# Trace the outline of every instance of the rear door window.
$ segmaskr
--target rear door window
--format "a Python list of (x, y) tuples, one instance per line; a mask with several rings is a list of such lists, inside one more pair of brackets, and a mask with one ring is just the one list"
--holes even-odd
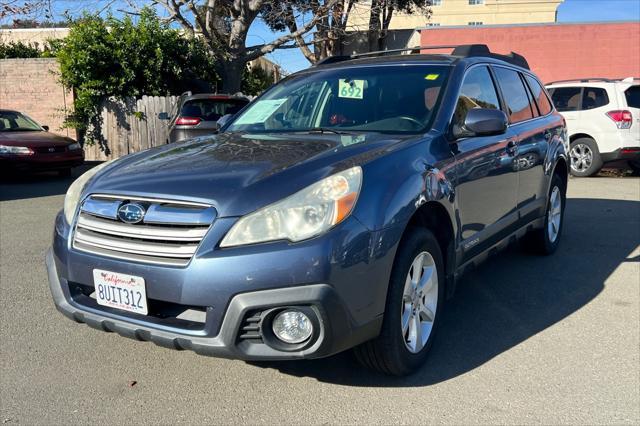
[(640, 85), (635, 85), (637, 86), (632, 86), (628, 88), (625, 92), (626, 101), (628, 107), (635, 108), (640, 108)]
[(533, 111), (529, 96), (518, 72), (510, 69), (499, 67), (495, 67), (496, 76), (504, 98), (505, 103), (508, 109), (507, 113), (511, 123), (515, 123), (527, 120), (534, 117)]
[(561, 87), (553, 89), (552, 100), (556, 108), (559, 112), (576, 111), (580, 110), (581, 94), (582, 89), (579, 87)]
[(185, 117), (197, 117), (204, 121), (216, 121), (226, 114), (236, 114), (247, 102), (240, 100), (235, 100), (231, 99), (227, 100), (211, 99), (195, 99), (185, 102), (183, 105), (180, 112), (180, 116)]
[(598, 108), (609, 104), (609, 99), (606, 90), (602, 88), (590, 87), (586, 87), (583, 89), (582, 108), (584, 110), (588, 110)]
[(550, 102), (545, 91), (541, 85), (536, 79), (529, 75), (525, 75), (525, 78), (530, 88), (541, 115), (546, 115), (550, 113), (552, 109), (551, 103)]

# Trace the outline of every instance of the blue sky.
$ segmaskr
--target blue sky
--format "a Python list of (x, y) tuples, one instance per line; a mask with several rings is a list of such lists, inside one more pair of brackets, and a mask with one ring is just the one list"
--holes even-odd
[[(566, 0), (558, 7), (558, 22), (581, 22), (627, 20), (640, 20), (640, 0)], [(111, 9), (116, 14), (120, 14), (115, 10), (127, 5), (124, 0), (115, 0), (112, 4), (111, 0), (53, 0), (52, 2), (55, 6), (56, 12), (60, 13), (66, 9), (73, 15), (78, 15), (84, 10), (96, 12), (111, 4)], [(308, 67), (309, 63), (297, 49), (289, 49), (274, 52), (267, 57), (282, 66), (285, 71), (292, 72)], [(248, 44), (258, 44), (272, 39), (278, 35), (273, 33), (260, 22), (256, 21), (251, 29), (247, 40)]]

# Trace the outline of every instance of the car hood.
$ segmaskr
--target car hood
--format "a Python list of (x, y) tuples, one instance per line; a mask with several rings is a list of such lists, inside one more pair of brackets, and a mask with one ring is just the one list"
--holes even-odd
[(376, 134), (343, 135), (329, 134), (260, 134), (223, 133), (216, 135), (193, 139), (149, 150), (122, 158), (100, 172), (91, 182), (85, 192), (124, 195), (132, 195), (210, 203), (216, 207), (220, 216), (240, 216), (281, 199), (327, 176), (352, 166), (362, 164), (384, 154), (389, 148), (402, 140), (398, 137)]
[(44, 131), (0, 131), (0, 145), (36, 147), (49, 146), (65, 146), (75, 142), (75, 141), (69, 138)]

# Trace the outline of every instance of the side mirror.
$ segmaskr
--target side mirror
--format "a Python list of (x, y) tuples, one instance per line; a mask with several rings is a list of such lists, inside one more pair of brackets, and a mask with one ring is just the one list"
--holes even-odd
[(162, 112), (158, 113), (158, 119), (163, 120), (169, 120), (170, 118), (168, 113), (166, 112)]
[(465, 137), (498, 135), (506, 132), (508, 122), (508, 118), (503, 111), (494, 109), (475, 108), (468, 111), (464, 121), (462, 128), (454, 128), (453, 133), (454, 137), (459, 138)]
[(48, 125), (45, 125), (41, 126), (45, 131), (49, 131), (49, 127)]
[(232, 119), (234, 115), (232, 114), (226, 114), (224, 115), (218, 119), (217, 124), (218, 129), (222, 128), (225, 125)]

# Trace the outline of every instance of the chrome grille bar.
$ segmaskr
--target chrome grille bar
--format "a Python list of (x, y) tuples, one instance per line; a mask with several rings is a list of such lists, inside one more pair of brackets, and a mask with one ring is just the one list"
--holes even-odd
[(106, 234), (131, 238), (140, 238), (152, 240), (185, 241), (193, 241), (198, 242), (203, 238), (209, 227), (184, 228), (186, 229), (154, 226), (136, 225), (130, 225), (118, 221), (101, 219), (84, 213), (79, 216), (78, 223), (78, 228), (86, 229)]
[(78, 228), (75, 235), (75, 241), (101, 248), (113, 250), (126, 253), (131, 253), (161, 257), (190, 258), (195, 252), (197, 248), (197, 244), (180, 245), (176, 244), (167, 244), (137, 241), (111, 237), (98, 233)]

